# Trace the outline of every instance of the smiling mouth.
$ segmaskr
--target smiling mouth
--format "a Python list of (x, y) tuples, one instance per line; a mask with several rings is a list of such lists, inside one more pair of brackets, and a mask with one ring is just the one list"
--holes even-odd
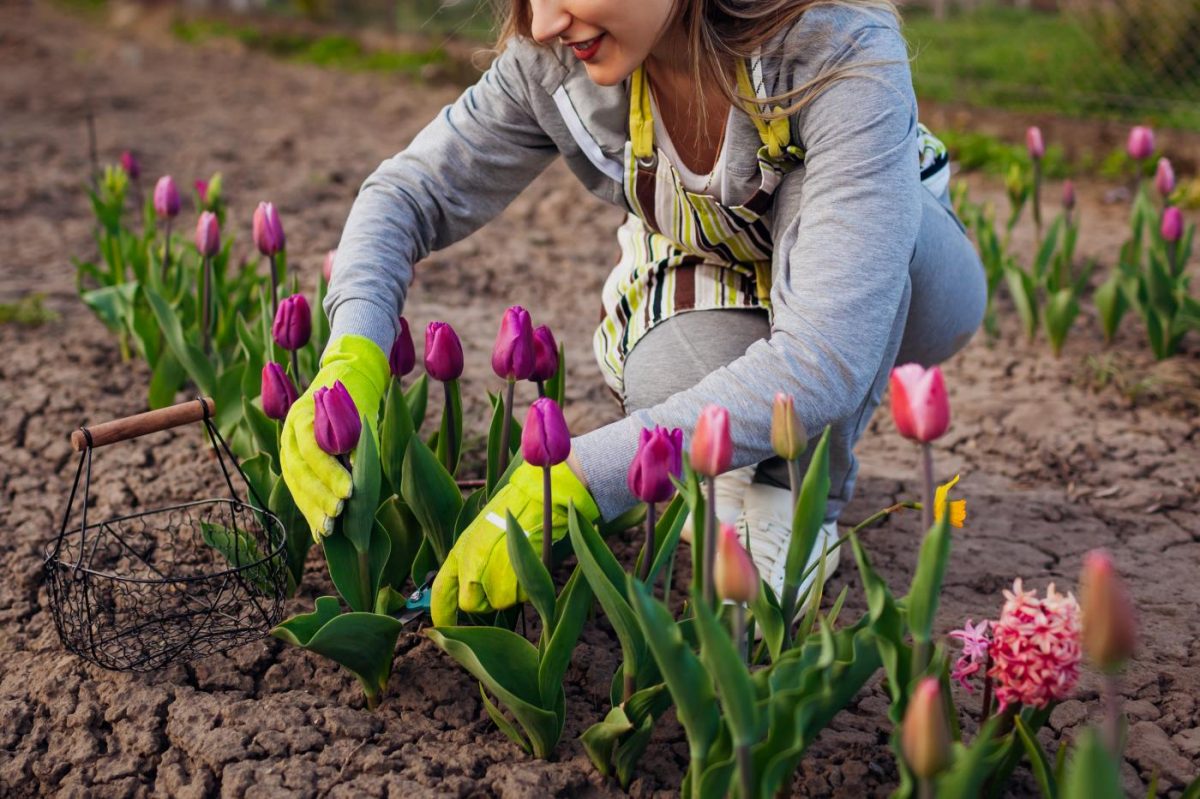
[(601, 39), (604, 34), (599, 35), (587, 40), (570, 43), (568, 45), (578, 52), (585, 52), (589, 50)]

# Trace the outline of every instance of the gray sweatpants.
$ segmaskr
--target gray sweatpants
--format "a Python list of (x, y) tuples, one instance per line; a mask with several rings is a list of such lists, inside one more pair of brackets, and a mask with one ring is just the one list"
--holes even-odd
[[(892, 332), (869, 393), (854, 413), (833, 423), (830, 438), (831, 487), (826, 521), (836, 519), (852, 497), (857, 467), (853, 449), (882, 398), (893, 365), (914, 362), (927, 366), (941, 363), (963, 348), (981, 323), (986, 301), (986, 284), (982, 263), (951, 208), (946, 192), (939, 198), (924, 190), (922, 221), (909, 268), (909, 282), (892, 325)], [(743, 355), (753, 342), (771, 335), (767, 312), (755, 308), (683, 312), (655, 326), (634, 346), (626, 360), (624, 374), (626, 412), (653, 406), (699, 382), (709, 373)], [(788, 486), (787, 465), (778, 457), (759, 463), (754, 480), (784, 487)], [(812, 446), (801, 461), (801, 468), (806, 470)]]

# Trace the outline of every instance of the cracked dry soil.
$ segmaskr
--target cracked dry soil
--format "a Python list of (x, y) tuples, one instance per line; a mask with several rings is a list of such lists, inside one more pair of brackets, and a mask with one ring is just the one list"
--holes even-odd
[[(0, 327), (0, 530), (0, 796), (498, 796), (519, 797), (619, 795), (591, 768), (576, 736), (607, 711), (605, 695), (620, 648), (604, 620), (588, 625), (567, 676), (568, 720), (562, 744), (552, 762), (528, 759), (489, 724), (473, 680), (418, 633), (402, 634), (387, 699), (377, 713), (366, 712), (356, 681), (333, 664), (271, 639), (146, 676), (106, 672), (63, 652), (54, 631), (41, 572), (42, 552), (59, 525), (76, 462), (66, 437), (75, 426), (140, 412), (149, 375), (143, 363), (121, 363), (116, 342), (76, 298), (69, 258), (93, 252), (83, 185), (88, 163), (83, 121), (89, 103), (95, 109), (101, 159), (110, 162), (127, 146), (139, 151), (148, 179), (169, 171), (184, 185), (217, 169), (224, 173), (241, 255), (249, 257), (249, 211), (259, 199), (273, 199), (285, 215), (292, 262), (310, 278), (337, 237), (359, 183), (379, 161), (401, 148), (459, 89), (376, 75), (351, 75), (280, 63), (223, 45), (189, 48), (138, 28), (87, 23), (36, 2), (0, 5), (0, 161), (6, 179), (0, 198), (1, 302), (42, 290), (62, 318), (39, 328)], [(1132, 403), (1111, 387), (1093, 391), (1085, 358), (1102, 348), (1094, 318), (1084, 318), (1061, 361), (1024, 342), (1002, 302), (1002, 335), (991, 343), (981, 335), (946, 367), (955, 424), (938, 446), (940, 475), (961, 472), (971, 518), (956, 538), (937, 625), (943, 631), (998, 612), (1001, 590), (1017, 575), (1041, 589), (1050, 581), (1073, 587), (1085, 551), (1107, 546), (1130, 580), (1141, 618), (1141, 649), (1122, 682), (1132, 732), (1122, 775), (1126, 790), (1142, 795), (1154, 773), (1163, 794), (1178, 794), (1200, 764), (1195, 572), (1200, 556), (1197, 390), (1200, 372), (1195, 353), (1154, 368), (1131, 320), (1116, 347), (1123, 370), (1154, 379), (1161, 393)], [(467, 346), (466, 411), (479, 436), (494, 324), (505, 304), (521, 303), (554, 328), (570, 353), (569, 421), (578, 432), (611, 420), (617, 413), (589, 357), (593, 303), (615, 253), (620, 211), (589, 196), (558, 161), (493, 224), (422, 263), (407, 313), (416, 330), (436, 317), (455, 323)], [(106, 514), (183, 502), (217, 489), (198, 425), (97, 451), (93, 514)], [(816, 741), (795, 778), (795, 795), (856, 797), (882, 795), (895, 784), (884, 693), (876, 678)], [(842, 521), (853, 522), (914, 491), (915, 451), (897, 437), (883, 412), (862, 440), (859, 492)], [(661, 723), (630, 792), (635, 796), (672, 795), (688, 762), (684, 736), (671, 717)], [(915, 561), (918, 527), (915, 513), (869, 531), (864, 542), (893, 586), (905, 585)], [(1099, 187), (1083, 186), (1083, 255), (1110, 257), (1121, 239), (1125, 209), (1098, 205)], [(1097, 679), (1087, 672), (1074, 699), (1061, 704), (1042, 736), (1053, 747), (1098, 717)], [(315, 555), (289, 613), (302, 611), (331, 587)], [(848, 559), (830, 586), (831, 595), (857, 579)], [(1019, 770), (1011, 795), (1034, 796), (1032, 777)], [(843, 618), (864, 611), (863, 597), (852, 589)], [(999, 190), (972, 180), (973, 194), (1002, 198)], [(635, 551), (632, 534), (615, 545), (623, 558)]]

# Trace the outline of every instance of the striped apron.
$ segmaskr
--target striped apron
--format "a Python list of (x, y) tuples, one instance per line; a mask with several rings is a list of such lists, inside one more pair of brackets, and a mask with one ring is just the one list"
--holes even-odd
[[(773, 243), (767, 212), (783, 176), (804, 162), (804, 150), (791, 143), (788, 117), (766, 121), (751, 115), (762, 142), (757, 152), (761, 184), (743, 204), (726, 206), (710, 195), (689, 191), (663, 151), (654, 146), (649, 87), (641, 65), (632, 74), (629, 119), (630, 140), (625, 143), (623, 191), (630, 213), (617, 232), (621, 258), (606, 280), (602, 295), (602, 318), (593, 338), (594, 352), (608, 386), (623, 400), (623, 369), (626, 356), (651, 328), (679, 313), (697, 310), (744, 308), (770, 310), (771, 266)], [(945, 146), (920, 125), (919, 158), (923, 181), (930, 190), (945, 189), (949, 174)], [(750, 71), (742, 60), (736, 64), (740, 94), (760, 99), (765, 95), (760, 60), (754, 59)]]

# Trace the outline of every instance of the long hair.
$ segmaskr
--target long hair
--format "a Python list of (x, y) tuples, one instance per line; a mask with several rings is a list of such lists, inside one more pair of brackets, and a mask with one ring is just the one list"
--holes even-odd
[[(777, 110), (761, 111), (753, 96), (742, 95), (730, 74), (735, 60), (750, 58), (760, 47), (764, 58), (786, 58), (793, 54), (767, 51), (765, 47), (771, 39), (794, 24), (806, 10), (821, 6), (838, 6), (881, 10), (900, 20), (894, 0), (676, 0), (667, 26), (681, 20), (689, 46), (694, 86), (718, 85), (727, 100), (763, 120), (793, 115), (810, 103), (826, 88), (837, 80), (862, 74), (860, 68), (886, 62), (869, 62), (829, 69), (803, 84), (781, 94), (769, 96), (760, 101)], [(500, 52), (516, 35), (531, 39), (532, 17), (529, 0), (491, 0), (499, 23), (495, 51)], [(701, 120), (707, 114), (701, 104)]]

